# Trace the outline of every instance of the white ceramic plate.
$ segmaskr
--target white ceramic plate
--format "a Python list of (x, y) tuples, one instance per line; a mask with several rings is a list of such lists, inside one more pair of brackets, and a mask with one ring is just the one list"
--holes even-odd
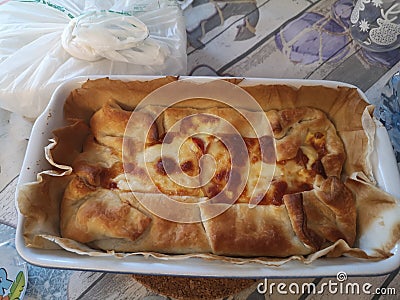
[[(124, 258), (108, 257), (91, 257), (84, 255), (79, 255), (62, 250), (48, 250), (28, 248), (24, 243), (22, 232), (24, 218), (19, 212), (16, 239), (16, 248), (22, 258), (32, 264), (46, 267), (126, 273), (135, 273), (161, 275), (175, 275), (217, 277), (244, 277), (263, 278), (286, 277), (322, 277), (335, 276), (339, 272), (344, 272), (349, 276), (364, 276), (388, 273), (400, 266), (400, 243), (393, 250), (394, 255), (387, 259), (374, 262), (345, 257), (331, 259), (325, 258), (319, 259), (308, 266), (298, 261), (292, 261), (279, 267), (271, 267), (254, 263), (239, 265), (218, 261), (211, 261), (194, 258), (183, 260), (168, 261), (140, 256), (132, 256)], [(52, 137), (52, 130), (64, 125), (63, 114), (63, 106), (64, 102), (72, 90), (81, 86), (88, 78), (79, 77), (66, 82), (58, 87), (46, 109), (36, 121), (33, 127), (22, 169), (20, 175), (18, 185), (34, 181), (38, 173), (50, 167), (44, 156), (44, 147), (48, 145), (48, 139)], [(374, 174), (380, 187), (400, 199), (400, 177), (393, 151), (386, 129), (378, 123), (376, 138), (377, 161), (374, 165)], [(354, 88), (354, 86), (340, 82), (308, 80), (266, 79), (245, 79), (244, 83), (251, 85), (262, 83), (267, 84), (285, 84), (298, 87), (304, 85), (323, 85), (329, 87), (345, 86)], [(110, 79), (133, 80), (148, 80), (157, 77), (114, 76)], [(366, 99), (365, 95), (359, 90), (360, 95)]]

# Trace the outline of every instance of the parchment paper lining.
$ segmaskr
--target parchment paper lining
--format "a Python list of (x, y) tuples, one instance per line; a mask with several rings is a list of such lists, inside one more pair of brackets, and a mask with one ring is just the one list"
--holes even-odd
[[(243, 88), (256, 99), (264, 110), (308, 106), (320, 109), (325, 112), (334, 124), (345, 146), (347, 157), (342, 176), (347, 187), (355, 194), (358, 212), (357, 229), (357, 238), (355, 248), (351, 248), (345, 241), (341, 240), (317, 252), (306, 256), (293, 256), (286, 258), (236, 258), (205, 254), (168, 255), (159, 253), (147, 252), (121, 253), (98, 251), (78, 242), (60, 237), (59, 226), (59, 205), (63, 195), (63, 191), (73, 175), (71, 164), (77, 154), (81, 151), (83, 142), (89, 133), (88, 121), (93, 113), (112, 98), (128, 108), (133, 108), (148, 93), (160, 86), (178, 79), (171, 76), (145, 84), (141, 82), (115, 82), (104, 79), (89, 81), (81, 88), (72, 92), (65, 104), (65, 117), (71, 121), (71, 125), (55, 130), (54, 137), (44, 151), (45, 156), (54, 169), (39, 173), (37, 182), (27, 184), (20, 187), (18, 203), (21, 213), (25, 216), (24, 231), (25, 244), (29, 247), (49, 249), (60, 248), (83, 255), (96, 256), (114, 256), (119, 258), (135, 255), (140, 255), (165, 260), (182, 260), (194, 257), (211, 260), (219, 260), (237, 264), (256, 263), (271, 266), (279, 266), (291, 260), (298, 260), (308, 265), (322, 256), (337, 257), (343, 255), (372, 260), (388, 258), (392, 255), (391, 251), (400, 238), (400, 210), (396, 199), (376, 187), (372, 169), (371, 156), (374, 150), (375, 123), (372, 117), (373, 107), (364, 101), (355, 89), (340, 87), (334, 89), (321, 86), (303, 86), (298, 89), (283, 85), (271, 85), (247, 86)], [(240, 83), (240, 79), (231, 81), (236, 84)], [(75, 134), (72, 139), (71, 134)]]

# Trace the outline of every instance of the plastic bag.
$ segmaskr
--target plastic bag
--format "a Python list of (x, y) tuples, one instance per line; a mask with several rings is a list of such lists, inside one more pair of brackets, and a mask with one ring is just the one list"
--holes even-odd
[(30, 118), (36, 118), (46, 106), (57, 86), (66, 80), (77, 76), (100, 75), (185, 75), (187, 63), (186, 48), (186, 34), (184, 20), (179, 6), (173, 1), (168, 0), (80, 1), (36, 0), (38, 1), (10, 1), (0, 6), (0, 107)]

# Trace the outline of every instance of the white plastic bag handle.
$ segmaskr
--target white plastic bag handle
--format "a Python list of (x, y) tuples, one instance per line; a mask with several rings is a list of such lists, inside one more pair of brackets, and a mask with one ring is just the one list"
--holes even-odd
[(79, 16), (71, 20), (63, 32), (61, 39), (63, 48), (70, 54), (77, 58), (88, 61), (94, 61), (106, 58), (110, 60), (145, 65), (163, 64), (168, 51), (159, 44), (149, 38), (149, 31), (146, 25), (138, 19), (133, 16), (107, 11), (92, 11)]

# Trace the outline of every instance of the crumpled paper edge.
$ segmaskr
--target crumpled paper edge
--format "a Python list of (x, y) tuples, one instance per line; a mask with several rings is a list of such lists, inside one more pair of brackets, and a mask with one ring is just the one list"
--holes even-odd
[(356, 248), (352, 248), (342, 239), (337, 241), (333, 244), (319, 251), (306, 256), (298, 255), (294, 255), (287, 258), (277, 258), (265, 257), (247, 258), (229, 257), (206, 253), (173, 255), (151, 252), (117, 253), (119, 252), (109, 251), (105, 252), (100, 250), (96, 251), (85, 245), (69, 239), (48, 235), (40, 235), (42, 238), (55, 243), (65, 250), (81, 255), (86, 255), (94, 257), (110, 257), (123, 258), (140, 255), (146, 258), (153, 258), (163, 260), (179, 261), (194, 258), (199, 258), (214, 261), (222, 261), (240, 265), (251, 263), (255, 263), (269, 266), (278, 267), (291, 261), (299, 261), (305, 264), (310, 264), (317, 259), (323, 256), (333, 257), (344, 255), (371, 260), (378, 260), (390, 257), (391, 255), (380, 255), (375, 256), (366, 254), (363, 250)]

